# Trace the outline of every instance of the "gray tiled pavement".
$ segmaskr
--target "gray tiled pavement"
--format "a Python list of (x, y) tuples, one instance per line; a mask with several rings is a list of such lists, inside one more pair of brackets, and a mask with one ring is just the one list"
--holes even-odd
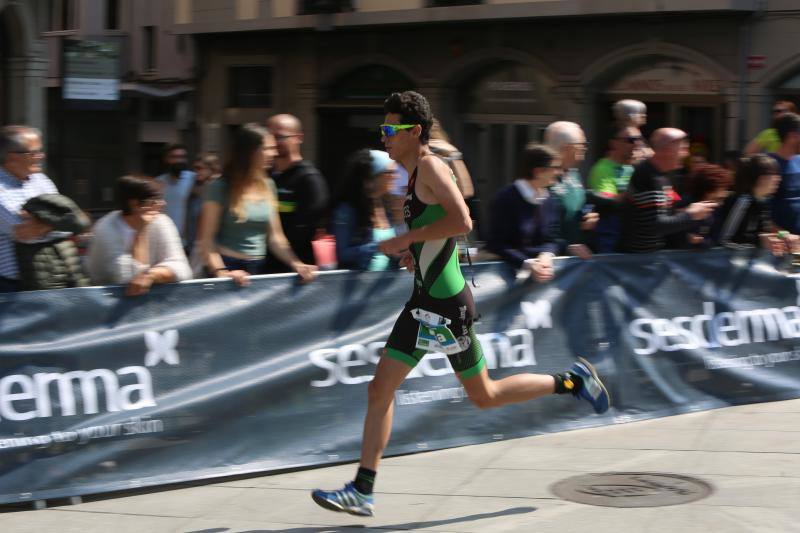
[[(146, 532), (217, 533), (280, 531), (294, 533), (357, 532), (377, 531), (502, 532), (556, 531), (560, 533), (695, 532), (751, 532), (800, 533), (800, 400), (728, 408), (640, 422), (505, 441), (388, 459), (383, 462), (377, 481), (376, 518), (363, 519), (325, 511), (312, 503), (308, 491), (318, 486), (335, 489), (354, 474), (353, 464), (95, 501), (37, 511), (0, 513), (0, 533), (54, 532), (111, 533)], [(607, 471), (651, 471), (697, 476), (712, 484), (715, 491), (707, 498), (685, 505), (644, 508), (615, 508), (584, 505), (561, 500), (549, 490), (554, 483), (576, 474)]]

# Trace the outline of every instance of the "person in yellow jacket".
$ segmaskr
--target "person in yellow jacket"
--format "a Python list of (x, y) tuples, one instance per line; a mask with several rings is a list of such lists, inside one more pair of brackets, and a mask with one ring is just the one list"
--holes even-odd
[[(745, 148), (744, 155), (751, 155), (759, 153), (775, 153), (781, 147), (781, 141), (776, 129), (773, 126), (760, 132)], [(773, 122), (787, 113), (797, 113), (797, 109), (794, 103), (790, 101), (778, 101), (773, 105), (772, 112), (772, 120)]]

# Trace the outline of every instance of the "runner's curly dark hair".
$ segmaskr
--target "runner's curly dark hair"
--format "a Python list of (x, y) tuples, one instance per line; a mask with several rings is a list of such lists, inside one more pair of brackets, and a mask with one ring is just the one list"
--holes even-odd
[(430, 132), (433, 122), (433, 116), (430, 108), (430, 104), (424, 96), (414, 91), (405, 91), (401, 93), (393, 93), (384, 101), (384, 113), (392, 113), (400, 115), (402, 123), (409, 124), (419, 124), (422, 130), (419, 139), (422, 144), (427, 144), (430, 136)]

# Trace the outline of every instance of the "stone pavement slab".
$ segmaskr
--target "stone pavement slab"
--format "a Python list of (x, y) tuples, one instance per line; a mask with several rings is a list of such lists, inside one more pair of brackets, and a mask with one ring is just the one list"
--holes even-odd
[[(796, 512), (800, 496), (800, 400), (733, 407), (620, 425), (579, 430), (385, 459), (376, 483), (377, 517), (366, 519), (326, 511), (313, 504), (308, 493), (315, 487), (337, 488), (354, 475), (355, 465), (351, 464), (174, 489), (110, 498), (100, 497), (82, 504), (35, 511), (0, 511), (0, 533), (57, 532), (106, 533), (149, 532), (201, 533), (286, 532), (291, 533), (433, 531), (443, 533), (552, 531), (590, 533), (690, 533), (787, 533), (800, 532)], [(628, 508), (590, 506), (559, 499), (550, 490), (556, 482), (585, 473), (626, 471), (672, 473), (697, 477), (714, 486), (711, 496), (688, 504), (664, 507)]]

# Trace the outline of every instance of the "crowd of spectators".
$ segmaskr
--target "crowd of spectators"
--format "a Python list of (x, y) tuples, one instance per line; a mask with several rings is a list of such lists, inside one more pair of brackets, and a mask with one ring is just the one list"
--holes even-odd
[(642, 102), (623, 100), (614, 105), (615, 122), (605, 155), (593, 165), (585, 183), (577, 166), (585, 151), (586, 139), (579, 125), (567, 122), (552, 123), (544, 133), (545, 144), (530, 143), (526, 148), (516, 181), (496, 194), (491, 210), (492, 218), (487, 247), (515, 268), (529, 268), (535, 280), (544, 281), (552, 277), (552, 256), (559, 253), (588, 258), (594, 253), (651, 253), (666, 249), (703, 249), (720, 246), (734, 248), (765, 248), (777, 256), (799, 252), (800, 202), (800, 119), (789, 102), (776, 102), (771, 133), (762, 132), (749, 148), (774, 137), (770, 153), (752, 153), (725, 166), (710, 164), (702, 157), (689, 155), (690, 134), (676, 128), (659, 128), (646, 140), (639, 129), (646, 123), (646, 108)]
[[(0, 292), (118, 284), (133, 296), (146, 293), (152, 285), (195, 278), (222, 277), (247, 286), (250, 275), (295, 271), (304, 283), (313, 280), (317, 272), (314, 241), (329, 232), (334, 237), (338, 268), (371, 271), (397, 268), (397, 260), (378, 252), (378, 243), (401, 233), (408, 174), (382, 150), (362, 149), (351, 155), (332, 196), (321, 172), (302, 156), (303, 130), (298, 118), (282, 113), (271, 117), (264, 125), (246, 124), (232, 134), (224, 163), (213, 153), (201, 154), (191, 163), (186, 145), (169, 145), (163, 153), (164, 173), (155, 178), (138, 175), (121, 176), (116, 183), (116, 209), (94, 223), (68, 198), (62, 195), (42, 170), (44, 154), (41, 132), (23, 125), (0, 128)], [(640, 131), (648, 119), (644, 103), (625, 99), (613, 106), (615, 122), (604, 154), (582, 175), (588, 141), (582, 128), (574, 122), (558, 121), (547, 126), (542, 142), (526, 145), (516, 178), (496, 193), (481, 232), (487, 239), (485, 248), (516, 269), (528, 270), (539, 283), (553, 279), (553, 257), (571, 255), (586, 259), (597, 253), (647, 253), (667, 249), (703, 249), (719, 246), (764, 248), (777, 256), (800, 251), (800, 119), (792, 102), (775, 102), (773, 123), (746, 146), (744, 158), (727, 156), (723, 167), (689, 155), (690, 134), (675, 128), (659, 128), (646, 140)], [(430, 149), (449, 165), (460, 190), (467, 200), (475, 194), (473, 182), (460, 153), (438, 123), (431, 134)], [(81, 259), (73, 237), (88, 230), (91, 237), (87, 255)]]

